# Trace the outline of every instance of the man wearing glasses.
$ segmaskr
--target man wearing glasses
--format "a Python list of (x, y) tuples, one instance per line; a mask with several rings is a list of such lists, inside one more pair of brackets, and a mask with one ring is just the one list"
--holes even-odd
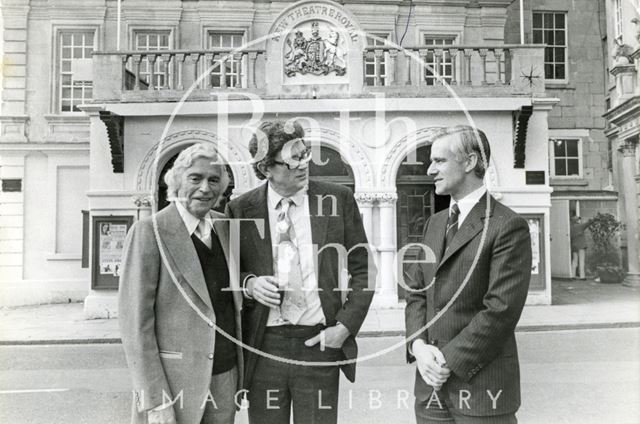
[[(337, 365), (337, 361), (356, 359), (357, 353), (356, 336), (368, 311), (375, 286), (375, 265), (368, 255), (367, 240), (356, 201), (348, 188), (339, 185), (309, 180), (310, 149), (303, 139), (305, 133), (298, 122), (263, 122), (248, 144), (256, 175), (266, 183), (230, 202), (226, 211), (230, 218), (243, 219), (240, 228), (240, 259), (245, 300), (243, 315), (244, 343), (256, 349), (246, 352), (244, 388), (248, 389), (249, 419), (252, 424), (289, 424), (292, 409), (295, 423), (337, 423), (339, 368), (352, 383), (355, 378), (355, 361)], [(338, 283), (347, 270), (351, 277), (347, 287)], [(322, 367), (308, 363), (325, 363)]]

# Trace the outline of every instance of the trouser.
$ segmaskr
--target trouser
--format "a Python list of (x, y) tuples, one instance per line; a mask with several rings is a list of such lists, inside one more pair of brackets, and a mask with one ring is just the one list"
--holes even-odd
[(322, 362), (331, 362), (343, 360), (344, 356), (341, 350), (328, 348), (321, 352), (319, 344), (308, 348), (303, 342), (316, 335), (322, 330), (323, 326), (288, 326), (267, 327), (261, 352), (281, 358), (276, 360), (259, 356), (248, 394), (249, 406), (249, 420), (251, 424), (289, 424), (292, 408), (294, 424), (328, 424), (337, 423), (337, 414), (339, 383), (339, 367), (335, 365), (314, 366), (294, 363), (287, 361)]
[(236, 401), (235, 397), (238, 384), (238, 376), (237, 367), (234, 366), (231, 370), (218, 374), (213, 374), (210, 387), (211, 398), (207, 401), (201, 424), (234, 424), (236, 408)]
[(458, 424), (517, 424), (517, 420), (514, 413), (491, 416), (475, 416), (463, 415), (452, 406), (447, 398), (440, 392), (436, 392), (437, 400), (435, 400), (430, 397), (424, 401), (420, 401), (416, 400), (415, 405), (416, 424), (449, 424), (453, 423)]

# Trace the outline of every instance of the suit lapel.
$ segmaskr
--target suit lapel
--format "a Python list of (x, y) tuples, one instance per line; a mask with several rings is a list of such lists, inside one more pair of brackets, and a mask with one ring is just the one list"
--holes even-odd
[[(332, 200), (327, 198), (328, 201), (320, 203), (320, 199), (327, 194), (320, 191), (318, 186), (313, 181), (309, 181), (309, 187), (307, 193), (310, 219), (312, 234), (312, 243), (320, 248), (324, 245), (324, 243), (326, 236), (326, 230), (328, 223), (328, 219), (332, 212)], [(318, 208), (320, 204), (322, 208), (321, 212)]]
[[(446, 234), (446, 228), (448, 217), (447, 211), (443, 211), (446, 213), (441, 213), (434, 215), (431, 219), (431, 225), (433, 229), (433, 244), (429, 243), (429, 244), (435, 247), (434, 253), (436, 257), (436, 263), (439, 263), (443, 257)], [(425, 240), (425, 243), (429, 242), (429, 240)]]
[(229, 240), (229, 223), (225, 221), (217, 221), (216, 218), (225, 218), (222, 216), (214, 216), (214, 224), (213, 224), (223, 250), (227, 263), (229, 274), (229, 282), (235, 305), (238, 311), (242, 309), (242, 297), (240, 285), (240, 277), (238, 273), (240, 266), (236, 255), (230, 255), (229, 252), (230, 245)]
[[(485, 194), (469, 213), (458, 230), (453, 239), (451, 245), (445, 252), (438, 264), (437, 270), (454, 254), (475, 237), (483, 228), (487, 205), (487, 194)], [(491, 198), (490, 204), (489, 217), (492, 213), (495, 200)], [(441, 227), (446, 227), (446, 222), (445, 224)], [(440, 245), (444, 246), (444, 242)]]
[(195, 292), (208, 307), (213, 310), (211, 301), (197, 253), (190, 237), (174, 203), (167, 208), (166, 214), (161, 212), (157, 215), (158, 219), (160, 238), (166, 247), (176, 267), (180, 273)]
[(261, 189), (256, 191), (256, 195), (251, 199), (246, 209), (244, 217), (249, 219), (262, 220), (263, 224), (264, 236), (262, 239), (258, 230), (257, 224), (249, 224), (255, 232), (255, 236), (253, 240), (249, 240), (255, 248), (253, 253), (260, 259), (253, 263), (265, 264), (265, 275), (274, 275), (273, 266), (273, 260), (272, 245), (267, 198), (267, 183)]

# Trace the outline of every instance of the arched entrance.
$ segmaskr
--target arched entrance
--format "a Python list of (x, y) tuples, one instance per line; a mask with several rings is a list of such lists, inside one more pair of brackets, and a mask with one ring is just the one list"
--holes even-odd
[[(396, 185), (398, 198), (396, 205), (396, 216), (397, 246), (398, 250), (410, 243), (421, 243), (426, 219), (435, 213), (448, 207), (449, 203), (449, 196), (440, 196), (435, 193), (433, 178), (427, 175), (427, 170), (430, 164), (430, 157), (431, 145), (426, 145), (418, 148), (413, 155), (407, 155), (399, 167), (396, 179)], [(419, 247), (408, 251), (405, 257), (406, 260), (418, 259)], [(398, 285), (398, 295), (401, 300), (405, 297), (405, 290)], [(410, 265), (405, 265), (403, 271), (406, 275), (411, 272)]]
[[(157, 186), (158, 211), (169, 205), (169, 202), (167, 198), (167, 185), (164, 180), (164, 177), (168, 170), (171, 169), (176, 159), (182, 150), (186, 149), (190, 145), (185, 145), (183, 149), (175, 153), (167, 162), (163, 167), (158, 177)], [(229, 185), (219, 202), (213, 209), (220, 212), (224, 212), (226, 205), (230, 199), (231, 194), (234, 187), (234, 178), (233, 173), (230, 167), (226, 164), (226, 169), (230, 179)]]
[(349, 187), (353, 192), (355, 188), (355, 181), (352, 169), (343, 159), (338, 151), (326, 146), (320, 146), (320, 157), (315, 159), (310, 163), (309, 172), (310, 177), (324, 181), (340, 184)]

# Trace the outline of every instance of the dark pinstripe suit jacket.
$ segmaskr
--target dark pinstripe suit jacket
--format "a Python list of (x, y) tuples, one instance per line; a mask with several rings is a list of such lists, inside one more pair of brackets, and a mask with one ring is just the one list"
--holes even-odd
[[(515, 412), (520, 404), (519, 364), (514, 330), (526, 300), (531, 271), (531, 247), (529, 229), (525, 220), (490, 196), (488, 212), (486, 194), (464, 220), (447, 251), (443, 252), (448, 209), (433, 215), (426, 224), (424, 243), (435, 253), (435, 263), (419, 264), (408, 284), (412, 289), (425, 289), (435, 277), (433, 286), (420, 292), (410, 292), (405, 312), (407, 337), (417, 336), (441, 349), (452, 373), (439, 395), (439, 399), (448, 398), (448, 404), (466, 415), (481, 416), (496, 415)], [(416, 373), (415, 393), (417, 401), (431, 398), (432, 388)], [(443, 314), (425, 330), (422, 329), (439, 313)], [(452, 300), (467, 277), (468, 281), (456, 299)], [(408, 358), (411, 363), (415, 359), (409, 353)]]

